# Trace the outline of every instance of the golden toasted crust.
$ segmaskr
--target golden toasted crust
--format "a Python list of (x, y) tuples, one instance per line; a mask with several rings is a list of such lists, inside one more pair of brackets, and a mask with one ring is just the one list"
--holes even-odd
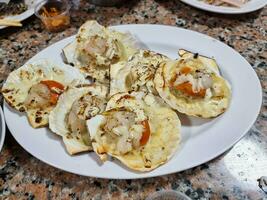
[(91, 147), (91, 143), (90, 145), (86, 145), (81, 142), (74, 137), (66, 136), (67, 137), (62, 137), (64, 143), (67, 151), (70, 155), (74, 155), (79, 153), (93, 150), (92, 145)]
[(33, 128), (39, 128), (44, 127), (48, 125), (48, 120), (49, 112), (54, 108), (52, 107), (48, 107), (48, 108), (44, 110), (40, 110), (36, 109), (28, 110), (26, 111), (27, 113), (28, 120), (30, 124)]
[(178, 52), (179, 56), (184, 59), (189, 58), (195, 57), (195, 58), (199, 59), (202, 63), (206, 63), (206, 66), (210, 69), (214, 71), (215, 73), (219, 75), (220, 73), (218, 66), (215, 59), (206, 57), (207, 56), (200, 55), (197, 53), (195, 53), (182, 49), (181, 48)]
[(79, 67), (80, 71), (87, 75), (87, 76), (92, 78), (98, 82), (104, 85), (109, 86), (110, 78), (110, 71), (109, 67), (101, 67), (93, 65), (89, 65), (87, 66), (83, 66)]

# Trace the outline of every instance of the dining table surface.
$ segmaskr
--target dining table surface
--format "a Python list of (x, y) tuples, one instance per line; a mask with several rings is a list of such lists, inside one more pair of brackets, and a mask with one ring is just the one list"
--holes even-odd
[[(104, 26), (123, 24), (163, 24), (191, 30), (206, 34), (225, 43), (237, 51), (249, 62), (261, 81), (263, 98), (261, 110), (256, 121), (246, 135), (229, 150), (209, 162), (182, 172), (152, 178), (129, 180), (117, 180), (101, 179), (76, 175), (53, 167), (37, 159), (27, 152), (17, 143), (8, 130), (3, 148), (0, 154), (0, 199), (93, 199), (97, 200), (104, 199), (144, 199), (154, 192), (162, 190), (173, 190), (181, 192), (187, 195), (192, 199), (249, 199), (254, 200), (267, 199), (267, 187), (258, 183), (260, 178), (267, 175), (267, 7), (251, 13), (239, 15), (227, 15), (211, 13), (194, 8), (185, 4), (178, 0), (133, 0), (116, 7), (98, 7), (85, 0), (81, 0), (79, 7), (71, 10), (71, 25), (62, 32), (52, 33), (46, 30), (37, 17), (33, 16), (23, 21), (23, 27), (11, 27), (0, 30), (0, 87), (3, 84), (9, 73), (23, 65), (26, 61), (46, 47), (62, 39), (75, 34), (80, 26), (87, 20), (96, 20)], [(245, 109), (242, 114), (246, 115)], [(1, 103), (4, 101), (1, 96)]]

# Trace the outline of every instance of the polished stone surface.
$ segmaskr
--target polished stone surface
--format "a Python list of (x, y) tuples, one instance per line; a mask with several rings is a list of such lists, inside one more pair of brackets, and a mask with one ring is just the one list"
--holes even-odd
[(132, 23), (149, 23), (166, 24), (193, 30), (207, 34), (222, 41), (232, 47), (248, 60), (260, 78), (263, 90), (263, 103), (259, 117), (246, 136), (227, 152), (213, 160), (196, 168), (179, 173), (159, 177), (140, 180), (105, 180), (79, 176), (56, 169), (40, 161), (29, 154), (14, 140), (10, 133), (8, 133), (3, 150), (0, 154), (0, 199), (58, 199), (143, 199), (155, 191), (166, 189), (172, 189), (185, 193), (193, 199), (250, 199), (254, 200), (267, 199), (267, 195), (258, 185), (257, 179), (263, 176), (267, 176), (267, 44), (267, 8), (249, 14), (238, 16), (230, 16), (213, 14), (198, 10), (177, 1), (142, 0), (128, 2), (126, 6), (107, 8), (101, 8), (91, 5), (86, 1), (82, 1), (79, 9), (71, 13), (72, 20), (71, 27), (61, 33), (50, 33), (43, 29), (38, 19), (34, 16), (24, 21), (22, 28), (10, 28), (0, 31), (0, 78), (1, 84), (10, 72), (20, 66), (37, 53), (51, 44), (75, 33), (80, 25), (88, 19), (97, 19), (101, 24), (110, 25)]

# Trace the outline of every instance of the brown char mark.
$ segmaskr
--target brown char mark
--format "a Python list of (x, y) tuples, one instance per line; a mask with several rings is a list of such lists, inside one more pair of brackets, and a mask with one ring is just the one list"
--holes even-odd
[(121, 97), (115, 102), (118, 103), (125, 99), (135, 99), (133, 96), (129, 95), (125, 95)]
[(35, 122), (37, 123), (41, 123), (42, 119), (42, 117), (36, 117)]

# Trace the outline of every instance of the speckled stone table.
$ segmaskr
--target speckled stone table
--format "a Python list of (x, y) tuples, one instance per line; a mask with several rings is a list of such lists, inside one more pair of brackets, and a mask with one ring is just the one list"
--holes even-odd
[(248, 60), (260, 78), (263, 90), (263, 103), (260, 115), (254, 125), (243, 139), (227, 152), (206, 164), (184, 172), (160, 177), (140, 180), (105, 180), (79, 176), (56, 169), (40, 161), (29, 154), (16, 142), (8, 132), (3, 150), (0, 154), (0, 199), (143, 199), (156, 190), (171, 189), (183, 192), (193, 199), (250, 199), (254, 200), (267, 199), (267, 195), (259, 188), (257, 179), (267, 174), (267, 62), (267, 8), (248, 14), (240, 16), (229, 16), (207, 13), (188, 6), (178, 1), (170, 1), (142, 0), (127, 2), (127, 6), (107, 8), (101, 8), (91, 5), (85, 1), (81, 1), (81, 8), (71, 13), (72, 19), (71, 27), (61, 33), (49, 33), (42, 28), (40, 21), (33, 16), (25, 21), (22, 28), (11, 28), (0, 31), (0, 79), (1, 85), (9, 73), (20, 66), (37, 53), (51, 44), (75, 33), (80, 25), (88, 19), (97, 19), (101, 24), (108, 25), (135, 23), (148, 23), (167, 24), (193, 30), (207, 34), (222, 41), (235, 49)]

